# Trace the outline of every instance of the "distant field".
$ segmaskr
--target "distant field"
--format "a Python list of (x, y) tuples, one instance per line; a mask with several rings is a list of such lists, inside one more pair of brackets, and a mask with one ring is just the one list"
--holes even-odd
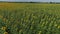
[(0, 34), (60, 34), (60, 4), (46, 4), (32, 3), (0, 3)]

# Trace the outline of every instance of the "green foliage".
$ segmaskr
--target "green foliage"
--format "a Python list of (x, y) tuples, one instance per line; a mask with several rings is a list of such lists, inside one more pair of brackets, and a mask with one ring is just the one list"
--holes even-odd
[[(3, 34), (4, 32), (8, 32), (8, 34), (60, 34), (60, 13), (59, 15), (60, 9), (60, 5), (58, 4), (59, 5), (51, 4), (40, 4), (42, 5), (38, 4), (29, 4), (31, 5), (27, 4), (24, 8), (24, 5), (21, 9), (19, 5), (19, 7), (12, 10), (13, 9), (7, 9), (8, 7), (4, 9), (0, 9), (0, 34)], [(13, 6), (13, 8), (14, 8), (14, 7)]]

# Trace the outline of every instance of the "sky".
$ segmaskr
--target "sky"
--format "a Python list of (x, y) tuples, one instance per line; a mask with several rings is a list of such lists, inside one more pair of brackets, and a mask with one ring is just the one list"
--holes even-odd
[(1, 1), (16, 1), (20, 2), (18, 1), (23, 2), (31, 2), (29, 1), (36, 2), (60, 2), (60, 0), (0, 0)]

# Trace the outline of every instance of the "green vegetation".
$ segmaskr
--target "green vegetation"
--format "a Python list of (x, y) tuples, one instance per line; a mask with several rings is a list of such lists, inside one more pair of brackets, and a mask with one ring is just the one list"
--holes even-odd
[(41, 4), (37, 3), (39, 4), (35, 3), (0, 3), (0, 34), (60, 34), (60, 4)]

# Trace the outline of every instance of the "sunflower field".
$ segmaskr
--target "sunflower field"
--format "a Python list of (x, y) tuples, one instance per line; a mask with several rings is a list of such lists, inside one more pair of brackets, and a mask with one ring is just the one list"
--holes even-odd
[(60, 34), (60, 4), (46, 4), (32, 3), (0, 3), (0, 34)]

